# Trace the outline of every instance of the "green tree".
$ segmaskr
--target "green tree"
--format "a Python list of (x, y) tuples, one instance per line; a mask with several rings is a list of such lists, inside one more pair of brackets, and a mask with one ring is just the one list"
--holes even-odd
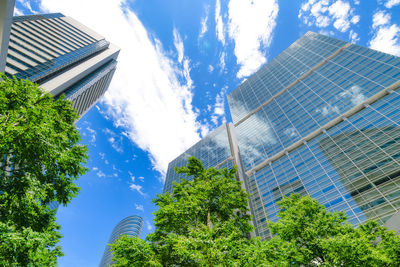
[(63, 255), (60, 248), (56, 245), (60, 238), (59, 227), (55, 221), (55, 212), (46, 207), (52, 200), (65, 205), (78, 193), (79, 189), (73, 181), (86, 172), (86, 168), (81, 165), (87, 160), (87, 147), (78, 144), (80, 138), (74, 124), (78, 117), (70, 102), (61, 97), (55, 101), (50, 94), (44, 92), (35, 84), (26, 80), (9, 79), (2, 73), (0, 84), (0, 266), (55, 266), (57, 257)]
[(277, 244), (278, 252), (282, 255), (287, 255), (286, 265), (292, 264), (300, 266), (400, 266), (400, 237), (393, 232), (388, 230), (374, 221), (369, 221), (355, 228), (347, 222), (347, 218), (344, 212), (328, 212), (325, 207), (309, 196), (301, 197), (297, 194), (294, 194), (289, 197), (286, 197), (279, 203), (281, 210), (278, 214), (280, 220), (276, 223), (270, 222), (270, 228), (274, 236), (268, 243), (273, 242)]
[(248, 235), (253, 228), (249, 223), (247, 200), (248, 195), (241, 189), (240, 184), (235, 178), (235, 169), (229, 170), (204, 169), (200, 161), (194, 158), (189, 158), (187, 166), (176, 170), (180, 173), (184, 173), (192, 179), (174, 185), (173, 193), (160, 195), (154, 201), (159, 208), (155, 213), (155, 221), (156, 231), (148, 236), (146, 241), (126, 236), (116, 242), (112, 247), (116, 262), (115, 266), (259, 266), (400, 266), (400, 237), (373, 221), (362, 224), (356, 228), (349, 224), (344, 212), (328, 212), (325, 207), (309, 196), (301, 197), (297, 194), (285, 197), (279, 203), (281, 210), (277, 215), (281, 218), (277, 223), (269, 222), (269, 227), (273, 235), (271, 239), (262, 242), (259, 238), (248, 239)]
[(158, 266), (162, 266), (156, 258), (153, 246), (149, 243), (139, 238), (127, 235), (123, 235), (119, 237), (118, 242), (111, 244), (111, 251), (113, 251), (113, 257), (114, 262), (113, 266), (117, 267), (130, 266), (150, 266), (154, 267)]
[[(235, 177), (236, 168), (230, 170), (225, 169), (219, 170), (213, 168), (205, 169), (199, 160), (193, 157), (188, 159), (188, 163), (186, 167), (175, 169), (179, 173), (183, 173), (192, 178), (191, 180), (184, 180), (180, 183), (175, 183), (172, 195), (168, 193), (159, 196), (154, 201), (159, 208), (155, 213), (155, 221), (156, 231), (147, 237), (159, 263), (165, 266), (218, 266), (222, 263), (233, 264), (239, 262), (241, 248), (250, 242), (248, 237), (253, 228), (249, 223), (250, 217), (248, 210), (248, 196)], [(127, 259), (131, 253), (122, 254), (116, 248), (121, 247), (124, 240), (118, 240), (113, 248), (116, 262), (124, 262), (127, 264), (115, 266), (140, 266)], [(139, 250), (140, 246), (133, 242), (135, 249)]]

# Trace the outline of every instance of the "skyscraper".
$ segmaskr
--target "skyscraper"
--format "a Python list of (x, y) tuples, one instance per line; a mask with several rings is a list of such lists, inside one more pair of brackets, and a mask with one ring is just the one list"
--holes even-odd
[(112, 262), (112, 255), (110, 251), (109, 246), (111, 244), (121, 235), (129, 235), (133, 236), (140, 237), (142, 231), (143, 225), (143, 220), (140, 216), (134, 215), (132, 215), (120, 221), (113, 230), (111, 234), (110, 238), (106, 247), (102, 258), (99, 267), (105, 267), (109, 266)]
[(343, 210), (347, 213), (350, 222), (356, 225), (370, 219), (377, 219), (382, 225), (400, 210), (400, 158), (398, 131), (400, 124), (400, 94), (398, 90), (400, 86), (400, 58), (312, 32), (308, 32), (229, 94), (228, 101), (233, 121), (232, 129), (237, 138), (237, 149), (240, 153), (237, 161), (243, 170), (241, 174), (247, 190), (251, 194), (250, 203), (257, 235), (266, 238), (271, 234), (265, 228), (267, 220), (276, 221), (279, 208), (276, 203), (284, 196), (297, 193), (314, 197), (331, 211)]
[(108, 87), (116, 67), (119, 49), (110, 43), (103, 37), (71, 18), (58, 13), (52, 14), (21, 16), (13, 17), (9, 32), (9, 38), (8, 49), (5, 64), (5, 72), (9, 77), (14, 76), (19, 79), (27, 79), (37, 83), (46, 91), (57, 97), (64, 93), (68, 99), (72, 101), (80, 116), (89, 110), (103, 94)]

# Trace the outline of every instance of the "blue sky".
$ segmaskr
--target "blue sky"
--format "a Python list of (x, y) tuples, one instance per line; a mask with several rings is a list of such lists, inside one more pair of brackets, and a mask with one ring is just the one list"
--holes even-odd
[(108, 91), (99, 103), (77, 123), (82, 135), (82, 142), (89, 147), (90, 159), (87, 165), (91, 170), (77, 181), (82, 191), (67, 207), (60, 207), (57, 216), (64, 237), (61, 242), (65, 256), (59, 260), (59, 266), (98, 266), (106, 244), (113, 228), (120, 220), (132, 214), (141, 215), (145, 221), (142, 238), (154, 229), (152, 221), (155, 208), (151, 201), (162, 189), (168, 163), (223, 122), (231, 120), (225, 95), (235, 89), (239, 84), (309, 30), (325, 34), (350, 42), (400, 56), (400, 0), (288, 0), (284, 1), (270, 0), (125, 0), (16, 0), (15, 15), (55, 12), (60, 12), (77, 20), (96, 31), (121, 48), (118, 67)]

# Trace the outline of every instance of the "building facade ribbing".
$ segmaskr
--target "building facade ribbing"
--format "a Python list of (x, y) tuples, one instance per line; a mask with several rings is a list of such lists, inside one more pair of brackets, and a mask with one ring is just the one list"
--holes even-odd
[(103, 37), (71, 18), (58, 13), (50, 14), (22, 16), (13, 17), (9, 32), (8, 48), (5, 65), (5, 74), (10, 77), (14, 76), (19, 79), (27, 79), (36, 83), (56, 98), (65, 93), (67, 99), (71, 100), (79, 115), (83, 116), (96, 102), (104, 93), (108, 87), (116, 67), (119, 49), (110, 43)]
[[(237, 162), (243, 170), (239, 175), (245, 183), (246, 188), (251, 195), (250, 202), (257, 235), (267, 239), (270, 235), (266, 227), (266, 220), (277, 221), (278, 202), (282, 197), (295, 193), (314, 197), (331, 211), (344, 210), (352, 224), (357, 225), (369, 219), (377, 219), (382, 225), (400, 210), (400, 205), (400, 146), (400, 112), (398, 108), (400, 103), (400, 58), (322, 35), (308, 32), (228, 95), (228, 101), (233, 121), (231, 126), (236, 137), (236, 149), (240, 151)], [(171, 174), (167, 172), (166, 187)], [(172, 169), (173, 161), (168, 168)]]
[(109, 245), (114, 243), (117, 238), (121, 235), (128, 235), (133, 236), (140, 237), (142, 231), (143, 225), (143, 221), (142, 217), (136, 215), (132, 215), (122, 220), (117, 224), (113, 230), (107, 245), (100, 263), (99, 267), (106, 267), (112, 264), (112, 256)]

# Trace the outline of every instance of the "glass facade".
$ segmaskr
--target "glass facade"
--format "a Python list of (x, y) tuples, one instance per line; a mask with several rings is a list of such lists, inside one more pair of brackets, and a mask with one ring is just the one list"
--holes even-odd
[[(27, 79), (37, 83), (57, 98), (63, 92), (71, 100), (81, 117), (89, 109), (106, 90), (116, 69), (116, 60), (118, 53), (118, 49), (112, 48), (110, 43), (101, 36), (72, 19), (59, 13), (51, 14), (24, 16), (14, 17), (11, 26), (8, 50), (5, 67), (5, 73), (10, 77), (14, 76), (19, 79)], [(90, 90), (81, 84), (92, 84)], [(100, 82), (96, 83), (100, 78), (104, 78)], [(103, 71), (107, 69), (107, 74)]]
[(225, 168), (223, 167), (231, 168), (233, 164), (232, 161), (232, 155), (229, 142), (227, 125), (222, 125), (200, 141), (194, 145), (185, 152), (170, 163), (168, 167), (164, 188), (164, 192), (172, 192), (173, 182), (180, 182), (180, 180), (186, 177), (184, 174), (177, 174), (174, 169), (176, 167), (182, 167), (187, 165), (187, 159), (193, 156), (201, 160), (205, 168), (215, 167), (220, 168)]
[(295, 193), (314, 197), (331, 211), (344, 210), (352, 224), (357, 225), (369, 219), (377, 219), (382, 225), (400, 210), (400, 108), (400, 58), (315, 33), (308, 32), (269, 63), (263, 67), (228, 95), (228, 101), (234, 125), (236, 139), (234, 143), (240, 151), (240, 157), (236, 162), (241, 162), (246, 188), (251, 195), (250, 202), (257, 235), (267, 239), (271, 234), (265, 228), (267, 220), (277, 221), (279, 208), (276, 203), (285, 196)]
[(400, 129), (399, 92), (396, 91), (400, 85), (400, 58), (317, 34), (309, 32), (256, 73), (228, 96), (228, 100), (231, 110), (243, 163), (249, 182), (249, 190), (255, 203), (253, 212), (259, 235), (266, 239), (269, 235), (265, 228), (266, 220), (277, 221), (279, 208), (276, 203), (283, 197), (295, 192), (304, 195), (310, 195), (326, 206), (330, 211), (341, 210), (346, 212), (351, 223), (356, 225), (369, 219), (375, 219), (383, 224), (400, 209), (400, 141), (399, 137)]
[(134, 215), (132, 215), (120, 221), (117, 225), (113, 230), (108, 243), (105, 249), (103, 256), (99, 265), (99, 267), (106, 267), (112, 264), (112, 255), (109, 249), (109, 244), (111, 244), (121, 235), (129, 235), (133, 236), (140, 237), (142, 231), (143, 225), (143, 220), (140, 216)]

